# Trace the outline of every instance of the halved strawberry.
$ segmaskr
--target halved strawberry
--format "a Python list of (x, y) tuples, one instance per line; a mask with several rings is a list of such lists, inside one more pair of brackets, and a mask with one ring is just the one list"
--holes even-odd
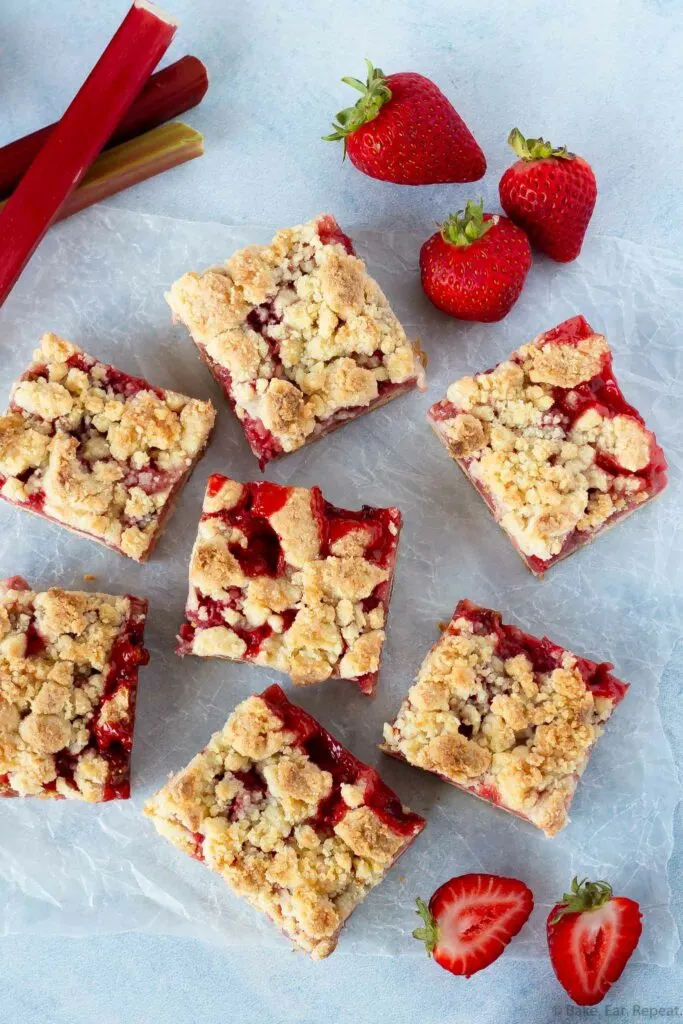
[(525, 884), (517, 879), (482, 873), (471, 873), (453, 878), (436, 890), (427, 906), (422, 899), (417, 899), (418, 913), (425, 922), (425, 926), (414, 931), (412, 936), (425, 942), (427, 950), (442, 967), (454, 974), (467, 977), (488, 966), (500, 956), (513, 936), (519, 932), (531, 913), (534, 904), (532, 892)]
[(605, 881), (591, 882), (586, 879), (580, 882), (576, 877), (572, 880), (571, 889), (551, 911), (547, 923), (547, 938), (551, 960), (556, 976), (571, 999), (579, 1005), (594, 1005), (600, 1002), (622, 973), (639, 940), (642, 930), (642, 917), (638, 903), (628, 898), (612, 896), (612, 887)]

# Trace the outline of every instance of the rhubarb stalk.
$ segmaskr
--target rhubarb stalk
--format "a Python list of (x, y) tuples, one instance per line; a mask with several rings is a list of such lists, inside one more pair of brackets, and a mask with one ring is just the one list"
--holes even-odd
[(38, 154), (0, 214), (0, 306), (3, 302), (67, 197), (79, 183), (133, 102), (168, 47), (175, 32), (177, 24), (148, 0), (136, 0), (129, 12), (82, 87)]
[[(181, 115), (201, 102), (208, 88), (208, 79), (205, 65), (195, 56), (186, 56), (152, 76), (128, 112), (106, 143), (105, 150), (133, 138)], [(9, 196), (15, 188), (56, 125), (51, 124), (0, 148), (0, 199)]]
[[(63, 220), (84, 209), (127, 188), (203, 154), (203, 138), (201, 133), (181, 122), (170, 122), (104, 152), (97, 158), (79, 185), (62, 204), (55, 220)], [(0, 201), (0, 211), (7, 204)]]

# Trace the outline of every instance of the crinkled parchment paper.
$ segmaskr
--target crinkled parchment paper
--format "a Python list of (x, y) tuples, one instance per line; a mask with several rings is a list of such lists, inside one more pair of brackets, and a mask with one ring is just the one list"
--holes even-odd
[[(415, 895), (425, 896), (453, 874), (479, 870), (520, 876), (537, 897), (535, 914), (506, 956), (545, 957), (544, 923), (549, 907), (575, 874), (610, 879), (616, 891), (638, 899), (646, 915), (639, 960), (671, 964), (678, 943), (666, 876), (678, 782), (657, 706), (658, 680), (682, 629), (683, 533), (681, 529), (683, 264), (662, 253), (610, 238), (592, 238), (580, 260), (567, 267), (538, 260), (520, 302), (501, 325), (462, 325), (434, 311), (421, 294), (416, 268), (420, 237), (355, 231), (353, 238), (411, 335), (421, 337), (429, 356), (429, 393), (406, 396), (268, 469), (270, 480), (321, 487), (330, 501), (343, 506), (398, 504), (405, 520), (383, 667), (374, 703), (342, 680), (298, 691), (293, 696), (362, 758), (377, 766), (407, 804), (427, 817), (429, 826), (401, 862), (350, 921), (339, 952), (420, 953), (411, 936)], [(162, 293), (181, 272), (220, 260), (245, 243), (270, 239), (270, 229), (191, 223), (118, 211), (93, 210), (53, 229), (0, 314), (2, 402), (43, 331), (54, 329), (96, 355), (156, 384), (215, 401), (220, 411), (216, 437), (184, 493), (151, 564), (141, 566), (0, 503), (0, 575), (23, 574), (39, 589), (54, 584), (148, 595), (150, 666), (141, 672), (131, 801), (96, 806), (6, 799), (0, 808), (0, 932), (84, 935), (128, 930), (193, 936), (232, 946), (283, 944), (272, 926), (230, 893), (218, 876), (173, 849), (140, 814), (143, 800), (192, 757), (240, 700), (270, 683), (273, 673), (251, 667), (174, 656), (174, 634), (182, 619), (188, 561), (207, 475), (219, 470), (246, 481), (259, 473), (234, 418), (182, 328), (173, 328)], [(526, 569), (424, 421), (427, 408), (459, 375), (490, 367), (521, 343), (579, 311), (611, 340), (620, 385), (658, 435), (670, 460), (672, 483), (661, 498), (537, 581)], [(574, 801), (571, 824), (553, 841), (518, 820), (376, 751), (384, 720), (392, 718), (437, 630), (461, 596), (503, 610), (508, 620), (598, 660), (610, 660), (632, 687), (595, 751)]]

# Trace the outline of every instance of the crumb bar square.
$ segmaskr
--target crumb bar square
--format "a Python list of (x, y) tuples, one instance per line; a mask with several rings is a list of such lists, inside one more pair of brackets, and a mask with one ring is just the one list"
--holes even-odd
[(531, 822), (551, 837), (565, 826), (575, 790), (605, 723), (629, 687), (612, 675), (610, 663), (597, 663), (575, 655), (545, 638), (535, 637), (504, 623), (499, 613), (464, 600), (459, 603), (448, 626), (427, 655), (394, 723), (385, 725), (383, 752), (433, 773), (448, 782)]
[(456, 381), (449, 387), (446, 398), (432, 406), (428, 415), (430, 424), (484, 501), (531, 571), (538, 575), (659, 494), (667, 484), (665, 456), (637, 410), (627, 403), (613, 375), (611, 349), (603, 336), (595, 332), (582, 316), (576, 316), (521, 347), (495, 369)]
[(186, 620), (180, 629), (177, 653), (252, 662), (288, 673), (297, 685), (317, 683), (332, 677), (353, 680), (365, 694), (373, 694), (377, 683), (402, 519), (398, 509), (363, 506), (359, 511), (339, 509), (325, 500), (319, 488), (288, 487), (266, 482), (240, 483), (217, 473), (209, 478), (196, 540), (191, 557)]
[(0, 419), (0, 496), (12, 504), (46, 518), (141, 562), (148, 558), (188, 476), (208, 445), (216, 413), (211, 404), (161, 389), (90, 357), (70, 342), (50, 333), (44, 335), (30, 367), (13, 387), (9, 409)]
[(266, 914), (299, 947), (318, 960), (333, 952), (345, 921), (426, 825), (424, 819), (406, 809), (373, 769), (359, 761), (305, 711), (289, 701), (279, 686), (272, 685), (260, 695), (249, 697), (235, 709), (223, 729), (215, 733), (207, 746), (148, 802), (144, 810), (162, 836), (221, 875), (235, 893)]
[(142, 643), (148, 603), (139, 597), (68, 591), (56, 588), (36, 593), (20, 576), (0, 581), (0, 797), (69, 798), (95, 803), (130, 797), (130, 758), (132, 750), (138, 670), (150, 660)]
[(417, 344), (411, 344), (377, 283), (367, 273), (364, 263), (354, 255), (352, 244), (331, 215), (323, 215), (308, 223), (279, 231), (269, 245), (255, 245), (236, 252), (223, 264), (200, 273), (189, 272), (175, 282), (166, 297), (176, 319), (184, 324), (235, 412), (262, 470), (271, 459), (295, 450), (415, 387), (424, 389), (424, 358)]

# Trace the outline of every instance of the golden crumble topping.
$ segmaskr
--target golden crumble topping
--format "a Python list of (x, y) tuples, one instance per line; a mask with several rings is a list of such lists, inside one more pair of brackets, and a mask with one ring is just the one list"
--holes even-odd
[[(207, 747), (165, 785), (144, 807), (159, 833), (180, 849), (204, 861), (253, 906), (264, 912), (300, 947), (319, 960), (334, 951), (343, 922), (372, 889), (425, 823), (400, 806), (394, 794), (383, 786), (384, 808), (366, 803), (364, 784), (340, 783), (336, 775), (336, 758), (346, 758), (345, 775), (353, 768), (366, 780), (374, 773), (347, 754), (314, 720), (289, 703), (277, 686), (260, 696), (251, 696), (237, 707), (223, 729), (213, 735)], [(322, 767), (310, 756), (296, 724), (304, 719), (304, 737), (317, 732), (318, 744), (331, 752)], [(280, 710), (273, 709), (269, 700), (274, 690)]]
[(214, 267), (202, 274), (188, 273), (175, 282), (166, 297), (176, 318), (185, 325), (222, 386), (226, 388), (241, 421), (260, 421), (285, 453), (296, 449), (324, 431), (324, 423), (340, 412), (351, 408), (366, 409), (411, 386), (423, 387), (424, 373), (420, 351), (408, 339), (378, 285), (368, 276), (363, 261), (348, 253), (340, 241), (322, 241), (318, 229), (327, 218), (317, 218), (307, 224), (279, 231), (269, 245), (253, 246), (235, 253), (222, 267)]
[(592, 748), (602, 732), (602, 725), (623, 695), (626, 686), (603, 672), (602, 685), (591, 687), (582, 674), (588, 664), (598, 673), (611, 667), (579, 662), (572, 653), (556, 647), (549, 663), (536, 668), (531, 659), (535, 641), (520, 634), (502, 625), (496, 614), (462, 601), (446, 631), (427, 655), (394, 723), (385, 725), (382, 749), (528, 819), (551, 837), (566, 824), (569, 805)]
[(433, 427), (481, 494), (533, 572), (569, 553), (614, 517), (625, 514), (660, 491), (666, 483), (663, 453), (635, 410), (626, 404), (612, 375), (610, 349), (604, 337), (594, 333), (582, 318), (575, 318), (517, 350), (493, 371), (459, 379), (449, 387), (446, 400), (433, 406), (428, 417)]
[[(385, 622), (400, 522), (397, 509), (365, 509), (366, 517), (330, 507), (332, 520), (341, 515), (343, 530), (328, 543), (322, 497), (317, 489), (286, 488), (271, 484), (240, 484), (218, 475), (210, 478), (190, 565), (190, 591), (186, 612), (188, 622), (181, 628), (179, 653), (247, 660), (288, 673), (297, 685), (317, 683), (332, 677), (357, 680), (366, 693), (374, 690), (385, 636)], [(263, 488), (276, 496), (271, 508), (258, 507)], [(270, 550), (270, 565), (263, 553)]]
[(45, 334), (33, 362), (12, 392), (10, 410), (0, 418), (0, 494), (3, 498), (104, 543), (141, 562), (149, 556), (178, 489), (206, 447), (216, 415), (212, 405), (177, 393), (156, 389), (86, 355), (77, 346), (52, 334)]
[[(42, 593), (32, 592), (21, 578), (15, 577), (0, 584), (0, 795), (79, 799), (95, 802), (128, 796), (128, 764), (133, 727), (137, 665), (146, 663), (146, 653), (141, 646), (146, 604), (141, 599), (52, 589)], [(119, 671), (115, 662), (119, 649), (125, 654), (126, 669)]]

